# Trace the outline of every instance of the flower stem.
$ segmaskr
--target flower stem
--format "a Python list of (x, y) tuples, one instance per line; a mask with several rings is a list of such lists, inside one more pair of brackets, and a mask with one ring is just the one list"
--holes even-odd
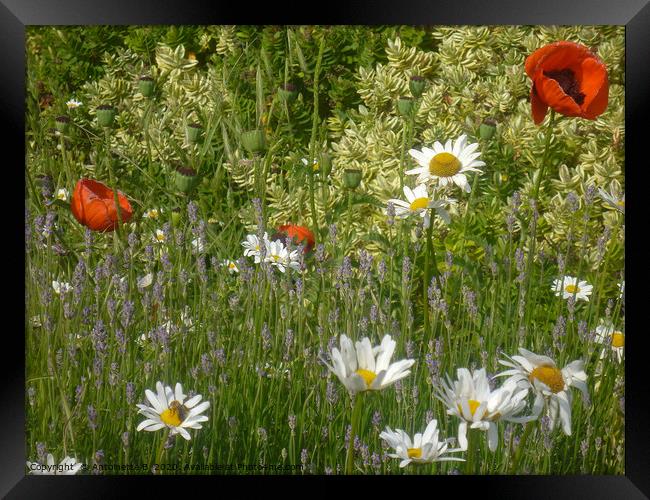
[(510, 472), (513, 474), (516, 472), (524, 450), (526, 442), (534, 426), (536, 421), (529, 421), (526, 425), (521, 439), (517, 447)]
[(169, 433), (169, 428), (165, 428), (165, 430), (162, 438), (157, 452), (155, 464), (159, 467), (160, 467), (165, 444), (167, 440)]
[(430, 313), (428, 303), (428, 290), (431, 280), (431, 267), (433, 268), (433, 272), (437, 278), (438, 275), (436, 258), (432, 240), (433, 226), (432, 213), (427, 230), (426, 245), (423, 288), (424, 310), (424, 333), (426, 335), (430, 327)]
[(347, 475), (353, 474), (353, 468), (354, 442), (358, 429), (359, 419), (361, 412), (363, 393), (357, 393), (355, 397), (352, 413), (351, 422), (351, 430), (347, 453), (345, 469)]

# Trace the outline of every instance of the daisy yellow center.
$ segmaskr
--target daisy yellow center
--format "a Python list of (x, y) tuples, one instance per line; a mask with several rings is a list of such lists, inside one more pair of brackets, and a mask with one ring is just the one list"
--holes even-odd
[(60, 192), (59, 194), (58, 192), (57, 198), (60, 200), (65, 200), (66, 198), (66, 193), (64, 192)]
[(429, 172), (433, 175), (440, 177), (450, 177), (456, 174), (460, 171), (462, 166), (461, 163), (455, 155), (447, 152), (443, 152), (435, 155), (429, 162)]
[(621, 331), (617, 331), (612, 334), (611, 339), (611, 344), (613, 348), (620, 348), (624, 347), (624, 335)]
[(235, 265), (234, 263), (230, 263), (229, 266), (230, 269), (235, 269)]
[(358, 369), (355, 373), (362, 377), (364, 380), (367, 386), (370, 386), (376, 377), (377, 376), (374, 372), (364, 369)]
[(569, 293), (575, 293), (580, 292), (580, 288), (576, 285), (571, 284), (567, 285), (566, 284), (565, 290)]
[(280, 256), (278, 255), (273, 255), (274, 262), (275, 260), (276, 262), (280, 260)]
[(165, 236), (164, 233), (158, 233), (156, 236), (157, 240), (159, 241), (163, 241), (165, 240)]
[(625, 208), (625, 202), (624, 200), (620, 200), (616, 202), (617, 205), (622, 208)]
[[(471, 400), (468, 400), (468, 404), (471, 416), (472, 415), (473, 416), (477, 409), (480, 405), (480, 401), (473, 400), (469, 399)], [(459, 403), (458, 406), (459, 410), (462, 414), (462, 407)]]
[(415, 211), (419, 209), (426, 209), (429, 203), (429, 199), (425, 197), (420, 197), (422, 198), (417, 198), (411, 203), (409, 207), (411, 211)]
[(149, 210), (148, 216), (151, 218), (157, 218), (158, 216), (158, 211), (156, 210), (151, 210), (150, 212)]
[(529, 380), (537, 379), (549, 387), (553, 393), (560, 393), (564, 388), (564, 380), (561, 372), (558, 368), (550, 366), (538, 366), (532, 370), (529, 376)]
[(319, 169), (319, 164), (316, 162), (314, 162), (313, 167), (313, 171), (318, 171)]
[(422, 452), (421, 448), (408, 448), (407, 450), (407, 454), (409, 458), (414, 458), (418, 459), (422, 457)]
[(182, 421), (181, 421), (178, 408), (172, 407), (174, 408), (169, 408), (163, 411), (160, 415), (161, 421), (167, 425), (176, 426), (176, 427), (180, 425)]

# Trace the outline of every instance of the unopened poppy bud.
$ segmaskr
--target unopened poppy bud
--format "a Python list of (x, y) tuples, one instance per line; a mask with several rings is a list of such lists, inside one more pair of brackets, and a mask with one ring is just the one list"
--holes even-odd
[(198, 142), (199, 137), (203, 127), (198, 123), (192, 123), (187, 125), (186, 130), (186, 138), (188, 143), (193, 144)]
[(174, 179), (176, 187), (182, 192), (187, 194), (191, 192), (197, 185), (200, 179), (199, 178), (196, 171), (190, 167), (176, 167), (174, 175)]
[(413, 99), (409, 97), (405, 96), (400, 96), (397, 102), (397, 107), (400, 114), (404, 117), (410, 117), (412, 112), (413, 104)]
[(410, 78), (409, 83), (409, 88), (412, 94), (415, 98), (419, 98), (423, 94), (425, 86), (425, 82), (424, 78), (420, 76), (415, 75)]
[(68, 116), (63, 115), (61, 116), (56, 117), (55, 121), (55, 125), (56, 129), (57, 130), (62, 133), (66, 133), (68, 131), (69, 127), (70, 119)]
[(143, 76), (139, 78), (138, 87), (141, 94), (145, 97), (150, 97), (153, 95), (154, 87), (154, 82), (152, 77), (148, 76)]
[(266, 139), (264, 131), (258, 129), (245, 132), (241, 133), (241, 140), (244, 147), (251, 153), (263, 153), (266, 149)]
[(479, 128), (479, 134), (482, 139), (487, 140), (491, 139), (494, 134), (496, 130), (496, 121), (490, 118), (486, 118), (482, 123)]
[(115, 110), (112, 106), (108, 105), (101, 105), (96, 109), (97, 119), (98, 125), (102, 127), (109, 127), (113, 124), (115, 117)]
[(343, 177), (343, 183), (346, 188), (350, 189), (354, 189), (358, 187), (361, 181), (362, 177), (362, 172), (357, 169), (345, 169)]
[(278, 94), (280, 98), (288, 103), (292, 102), (296, 99), (297, 95), (297, 91), (295, 85), (291, 83), (281, 85), (278, 89)]
[(318, 162), (319, 166), (319, 170), (322, 176), (328, 176), (331, 172), (332, 167), (332, 163), (331, 158), (327, 152), (322, 152)]

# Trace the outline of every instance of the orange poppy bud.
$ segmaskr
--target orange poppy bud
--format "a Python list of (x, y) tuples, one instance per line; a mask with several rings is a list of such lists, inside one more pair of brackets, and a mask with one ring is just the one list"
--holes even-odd
[[(118, 226), (118, 214), (115, 206), (114, 191), (100, 182), (90, 179), (80, 179), (77, 184), (71, 198), (71, 210), (76, 219), (83, 225), (94, 231), (112, 231)], [(132, 208), (127, 198), (118, 190), (118, 199), (122, 223), (128, 222), (132, 216)]]
[(278, 228), (278, 232), (287, 237), (295, 239), (299, 245), (305, 243), (304, 253), (307, 253), (312, 250), (315, 244), (315, 238), (313, 233), (307, 228), (303, 226), (290, 224), (286, 225), (283, 225)]
[(531, 90), (531, 104), (534, 123), (539, 125), (543, 120), (549, 107), (566, 116), (575, 116), (594, 120), (607, 109), (609, 88), (607, 70), (603, 62), (585, 46), (570, 41), (559, 41), (545, 46), (537, 50), (526, 59), (525, 70), (533, 82)]

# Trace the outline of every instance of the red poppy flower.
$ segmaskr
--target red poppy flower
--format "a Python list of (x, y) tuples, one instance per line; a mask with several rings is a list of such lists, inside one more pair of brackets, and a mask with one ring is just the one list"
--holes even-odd
[(549, 107), (566, 116), (576, 116), (594, 120), (607, 109), (609, 88), (607, 70), (603, 62), (585, 46), (570, 41), (559, 41), (545, 46), (537, 50), (526, 59), (525, 71), (532, 80), (531, 99), (532, 112), (535, 124), (542, 122)]
[[(77, 184), (71, 199), (71, 210), (76, 219), (83, 225), (94, 231), (112, 231), (118, 226), (118, 217), (114, 197), (114, 191), (100, 182), (90, 179), (80, 179)], [(132, 216), (132, 209), (128, 199), (118, 190), (118, 199), (122, 221), (124, 223), (128, 222)]]
[(307, 228), (303, 226), (289, 224), (287, 225), (283, 225), (278, 228), (278, 232), (282, 234), (286, 237), (293, 238), (299, 244), (305, 244), (304, 253), (307, 253), (312, 250), (315, 244), (315, 238), (313, 233)]

